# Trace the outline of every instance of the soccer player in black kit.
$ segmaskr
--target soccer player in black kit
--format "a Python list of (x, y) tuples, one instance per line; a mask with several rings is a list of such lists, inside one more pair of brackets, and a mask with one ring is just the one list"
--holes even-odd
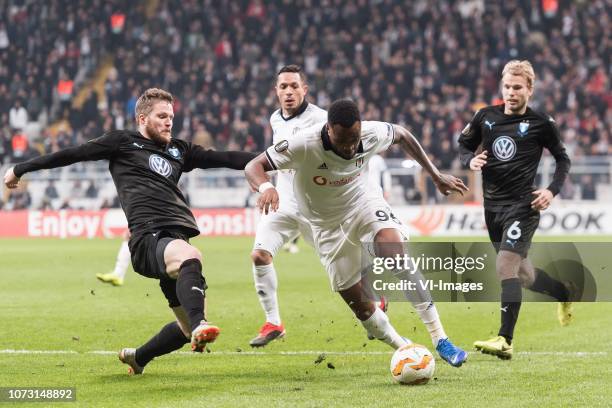
[[(569, 172), (570, 160), (560, 139), (559, 132), (553, 118), (543, 113), (532, 110), (527, 104), (534, 91), (535, 73), (529, 61), (512, 60), (503, 68), (501, 84), (504, 104), (480, 109), (464, 129), (459, 139), (460, 158), (463, 165), (475, 171), (482, 171), (484, 197), (485, 219), (490, 239), (497, 251), (496, 271), (502, 287), (501, 302), (501, 326), (497, 337), (484, 341), (477, 341), (473, 344), (477, 350), (506, 359), (512, 358), (512, 339), (522, 300), (522, 287), (549, 295), (561, 302), (558, 309), (559, 319), (562, 325), (568, 324), (571, 319), (571, 298), (575, 287), (569, 282), (563, 283), (554, 279), (541, 269), (535, 269), (527, 256), (533, 235), (538, 226), (541, 211), (549, 207), (554, 196), (558, 194)], [(547, 148), (555, 158), (556, 166), (552, 182), (545, 189), (535, 189), (534, 182), (543, 148)], [(482, 152), (475, 155), (476, 150), (482, 144)]]
[(119, 352), (119, 359), (129, 366), (130, 373), (141, 374), (145, 366), (154, 358), (171, 352), (190, 342), (193, 351), (200, 352), (219, 335), (219, 328), (207, 322), (205, 317), (204, 294), (207, 286), (203, 276), (200, 251), (189, 243), (189, 239), (200, 234), (195, 221), (177, 184), (183, 172), (188, 172), (196, 168), (209, 168), (222, 167), (241, 169), (256, 155), (245, 152), (218, 152), (171, 137), (173, 118), (173, 96), (162, 89), (150, 88), (142, 94), (136, 104), (137, 131), (111, 131), (82, 145), (30, 160), (7, 170), (4, 181), (8, 188), (15, 188), (21, 176), (28, 172), (64, 166), (77, 162), (106, 159), (123, 209), (126, 215), (131, 236), (129, 244), (134, 270), (143, 276), (159, 280), (159, 285), (177, 319), (162, 328), (160, 332), (139, 348), (125, 348)]

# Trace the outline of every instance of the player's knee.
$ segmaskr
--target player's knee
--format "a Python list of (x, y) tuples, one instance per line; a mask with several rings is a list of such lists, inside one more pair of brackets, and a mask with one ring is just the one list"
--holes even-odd
[(251, 254), (251, 258), (254, 265), (259, 266), (264, 265), (268, 265), (272, 263), (273, 259), (270, 253), (266, 251), (262, 250), (253, 250)]
[(179, 262), (182, 264), (184, 262), (191, 259), (197, 259), (201, 264), (202, 260), (202, 255), (200, 251), (196, 248), (192, 246), (187, 246), (182, 252), (180, 258), (181, 258)]
[(496, 270), (499, 278), (502, 280), (519, 277), (519, 271), (522, 257), (518, 254), (508, 251), (503, 250), (498, 253), (496, 261)]
[(181, 267), (185, 261), (194, 259), (202, 263), (202, 256), (200, 252), (197, 248), (190, 246), (186, 246), (179, 252), (169, 261), (167, 261), (166, 268), (166, 272), (169, 277), (173, 279), (177, 279), (180, 272)]
[(535, 277), (529, 270), (525, 270), (522, 266), (519, 270), (518, 277), (522, 287), (525, 288), (529, 288), (533, 285), (535, 278)]
[(377, 232), (377, 233), (374, 239), (374, 250), (377, 257), (394, 257), (397, 255), (401, 255), (404, 253), (404, 249), (401, 236), (397, 230), (390, 228), (386, 228)]

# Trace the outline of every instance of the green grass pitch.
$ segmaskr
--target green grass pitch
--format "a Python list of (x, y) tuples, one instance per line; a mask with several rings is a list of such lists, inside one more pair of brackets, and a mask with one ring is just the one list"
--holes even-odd
[[(186, 346), (181, 353), (164, 356), (151, 362), (142, 376), (130, 377), (114, 353), (123, 347), (140, 345), (173, 317), (155, 281), (128, 271), (125, 286), (116, 288), (97, 282), (94, 273), (110, 271), (114, 263), (119, 240), (0, 240), (0, 323), (0, 387), (76, 387), (77, 402), (53, 405), (93, 407), (296, 406), (467, 406), (608, 406), (612, 398), (611, 303), (579, 304), (575, 307), (576, 322), (564, 328), (557, 325), (555, 303), (524, 303), (516, 332), (514, 360), (505, 361), (472, 352), (464, 367), (452, 368), (437, 357), (435, 379), (425, 386), (401, 386), (394, 383), (389, 373), (390, 349), (382, 343), (367, 340), (364, 331), (337, 294), (331, 292), (325, 272), (310, 247), (303, 246), (299, 255), (279, 254), (275, 262), (278, 273), (281, 314), (288, 330), (286, 338), (254, 353), (247, 344), (264, 320), (253, 287), (249, 257), (251, 238), (199, 238), (191, 241), (202, 250), (209, 289), (207, 293), (209, 318), (223, 330), (210, 354), (192, 355)], [(446, 330), (456, 344), (471, 350), (472, 341), (489, 337), (497, 330), (499, 318), (497, 303), (437, 303)], [(407, 303), (392, 303), (389, 318), (401, 334), (433, 350), (425, 329)], [(326, 352), (326, 359), (318, 365), (315, 361), (321, 352)], [(42, 406), (47, 404), (21, 403), (16, 406)]]

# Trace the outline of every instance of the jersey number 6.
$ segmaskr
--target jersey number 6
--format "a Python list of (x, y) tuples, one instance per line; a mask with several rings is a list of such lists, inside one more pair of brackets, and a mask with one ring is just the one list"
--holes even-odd
[(517, 240), (521, 235), (521, 230), (519, 227), (520, 221), (515, 221), (510, 227), (507, 232), (507, 237), (513, 240)]

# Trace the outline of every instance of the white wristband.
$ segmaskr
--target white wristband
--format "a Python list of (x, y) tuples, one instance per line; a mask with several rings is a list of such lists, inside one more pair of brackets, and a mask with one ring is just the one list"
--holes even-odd
[(258, 189), (259, 192), (262, 193), (271, 188), (275, 188), (273, 184), (270, 182), (265, 182), (261, 184)]

